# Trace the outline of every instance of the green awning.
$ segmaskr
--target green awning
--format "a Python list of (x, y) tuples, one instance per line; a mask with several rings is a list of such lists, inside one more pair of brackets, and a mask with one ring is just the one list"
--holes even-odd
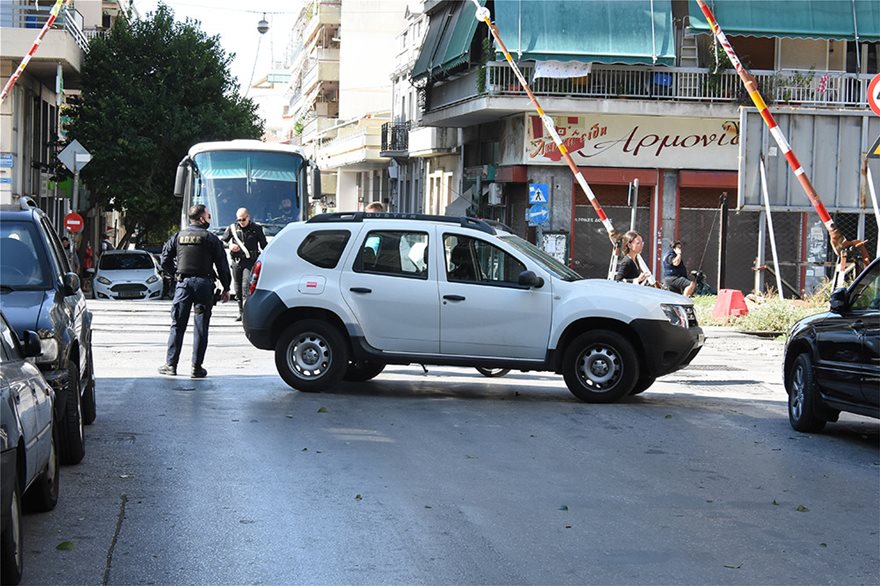
[(514, 59), (529, 60), (552, 60), (609, 63), (675, 65), (675, 50), (671, 0), (555, 0), (539, 1), (517, 0), (495, 0), (493, 17), (503, 40)]
[[(468, 62), (471, 44), (479, 24), (475, 17), (476, 8), (471, 0), (450, 2), (434, 13), (430, 15), (429, 26), (422, 49), (412, 71), (412, 79), (416, 80), (425, 77), (436, 77)], [(485, 0), (481, 0), (481, 4), (485, 5)]]
[[(706, 3), (712, 11), (720, 27), (726, 35), (851, 40), (856, 38), (856, 31), (861, 42), (880, 41), (880, 3), (876, 0), (764, 0), (760, 2), (745, 2), (741, 0), (710, 0)], [(696, 1), (689, 0), (690, 26), (694, 31), (711, 34), (711, 30)]]

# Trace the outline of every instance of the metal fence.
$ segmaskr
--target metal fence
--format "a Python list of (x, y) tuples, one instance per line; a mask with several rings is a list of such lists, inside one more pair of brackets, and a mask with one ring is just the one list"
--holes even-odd
[[(663, 69), (613, 65), (595, 65), (589, 75), (566, 79), (534, 78), (535, 65), (525, 61), (518, 65), (536, 95), (552, 96), (610, 98), (650, 98), (674, 101), (731, 102), (751, 103), (737, 74), (732, 70), (714, 73), (710, 69), (671, 67)], [(866, 107), (867, 86), (872, 76), (839, 72), (818, 72), (810, 70), (752, 71), (766, 101), (800, 105), (846, 107)], [(490, 95), (525, 95), (525, 91), (506, 62), (486, 63), (486, 92)]]

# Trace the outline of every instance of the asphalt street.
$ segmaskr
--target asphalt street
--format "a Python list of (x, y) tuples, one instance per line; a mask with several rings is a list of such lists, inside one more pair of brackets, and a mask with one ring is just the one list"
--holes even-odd
[(288, 388), (276, 373), (272, 353), (256, 350), (246, 340), (230, 303), (215, 310), (203, 381), (188, 378), (190, 347), (185, 348), (177, 377), (158, 376), (168, 333), (170, 302), (130, 303), (88, 301), (94, 314), (98, 420), (86, 430), (86, 456), (80, 465), (62, 468), (59, 505), (54, 512), (25, 516), (25, 584), (880, 584), (880, 426), (877, 421), (845, 414), (822, 435), (797, 434), (788, 425), (781, 375), (782, 343), (710, 328), (706, 347), (689, 368), (663, 378), (642, 395), (614, 405), (588, 405), (575, 400), (557, 374), (516, 372), (491, 380), (470, 369), (419, 366), (391, 367), (371, 383), (343, 384), (329, 393), (305, 394)]

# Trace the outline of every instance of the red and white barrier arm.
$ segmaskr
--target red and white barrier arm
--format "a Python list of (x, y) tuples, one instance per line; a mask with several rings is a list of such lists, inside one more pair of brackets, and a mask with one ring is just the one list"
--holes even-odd
[(27, 54), (25, 55), (20, 64), (13, 74), (9, 79), (0, 94), (0, 102), (2, 102), (8, 95), (33, 56), (39, 47), (46, 33), (53, 25), (62, 7), (69, 0), (56, 0), (48, 18)]

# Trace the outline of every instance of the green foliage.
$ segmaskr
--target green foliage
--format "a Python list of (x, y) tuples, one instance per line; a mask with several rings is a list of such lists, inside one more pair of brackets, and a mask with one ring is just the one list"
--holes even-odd
[(487, 80), (487, 68), (486, 64), (491, 60), (494, 54), (492, 42), (489, 37), (484, 37), (482, 41), (482, 46), (476, 81), (476, 88), (477, 94), (481, 95), (486, 92)]
[(784, 334), (788, 332), (793, 324), (804, 317), (828, 310), (828, 296), (820, 292), (804, 300), (780, 299), (776, 296), (759, 304), (748, 302), (749, 313), (744, 316), (716, 319), (712, 317), (712, 310), (717, 300), (717, 296), (698, 296), (693, 299), (698, 322), (702, 326), (731, 326), (737, 330), (747, 332), (775, 332)]
[(127, 232), (138, 231), (142, 239), (167, 232), (180, 218), (180, 202), (173, 195), (176, 166), (193, 144), (203, 141), (261, 137), (263, 125), (251, 100), (238, 95), (238, 86), (228, 69), (232, 58), (221, 49), (219, 37), (209, 37), (200, 29), (198, 21), (175, 22), (172, 10), (160, 3), (158, 9), (145, 19), (127, 22), (121, 18), (107, 36), (93, 38), (83, 64), (81, 102), (73, 110), (69, 136), (79, 140), (94, 156), (81, 175), (93, 196), (92, 203), (108, 209), (125, 210)]

